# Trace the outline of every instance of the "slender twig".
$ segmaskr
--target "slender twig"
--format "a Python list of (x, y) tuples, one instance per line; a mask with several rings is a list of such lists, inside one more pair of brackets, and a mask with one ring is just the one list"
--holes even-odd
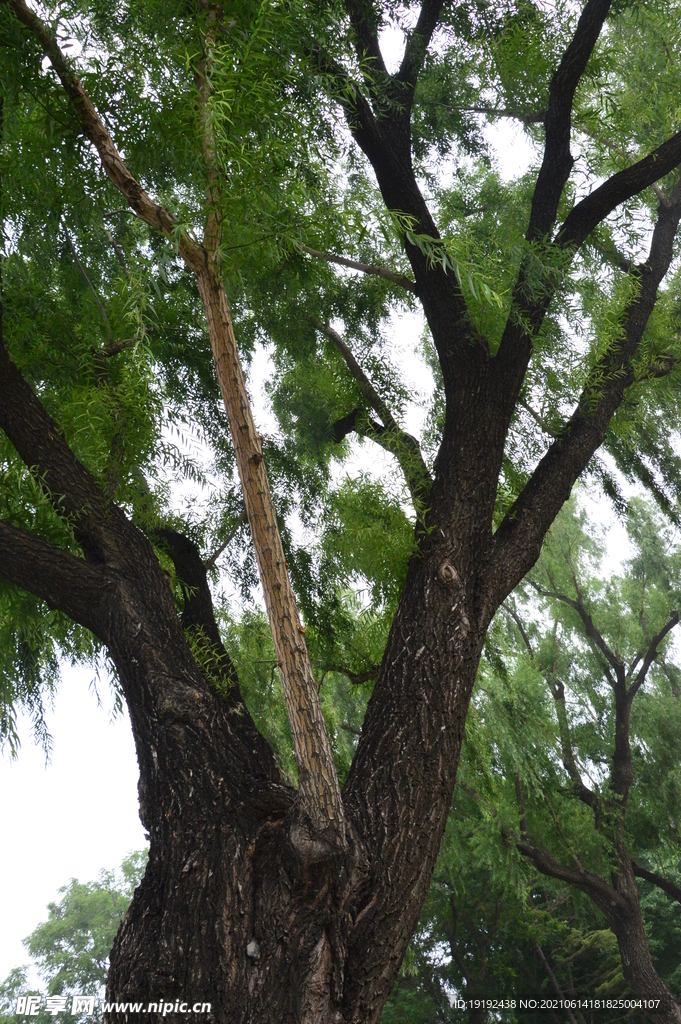
[(378, 276), (415, 294), (417, 293), (416, 283), (409, 277), (381, 266), (359, 262), (336, 254), (320, 251), (299, 243), (297, 247), (308, 255), (327, 262), (336, 264), (359, 271), (367, 275)]
[(113, 336), (105, 309), (97, 291), (91, 281), (79, 257), (75, 246), (68, 229), (64, 226), (64, 232), (75, 262), (84, 280), (94, 296), (103, 320), (110, 346), (114, 344)]
[(453, 113), (474, 113), (486, 115), (495, 118), (506, 118), (518, 120), (525, 124), (542, 123), (546, 117), (546, 110), (524, 111), (512, 108), (500, 108), (482, 105), (453, 105), (442, 101), (416, 97), (416, 105), (438, 107)]
[(221, 544), (213, 552), (204, 563), (205, 569), (209, 570), (215, 565), (218, 559), (242, 527), (247, 524), (247, 518), (244, 512), (239, 518), (237, 522)]
[(528, 635), (517, 611), (509, 599), (500, 606), (512, 619), (519, 631), (523, 641), (532, 659), (534, 656), (534, 652)]
[(523, 397), (519, 397), (517, 404), (527, 411), (544, 432), (549, 436), (555, 439), (558, 435), (557, 431), (550, 427), (546, 420), (538, 413), (534, 409)]
[(556, 977), (539, 943), (535, 941), (534, 946), (540, 957), (556, 994), (563, 1003), (570, 1020), (572, 1024), (577, 1024), (577, 1021), (560, 987)]

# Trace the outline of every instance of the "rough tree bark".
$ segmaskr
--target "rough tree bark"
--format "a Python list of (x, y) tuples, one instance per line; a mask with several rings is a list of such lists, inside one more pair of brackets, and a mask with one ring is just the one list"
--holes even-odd
[[(641, 269), (624, 336), (603, 355), (581, 401), (496, 533), (491, 523), (504, 445), (535, 337), (554, 294), (550, 282), (539, 300), (526, 293), (522, 271), (514, 295), (514, 308), (496, 357), (473, 329), (458, 282), (406, 239), (405, 246), (443, 370), (447, 414), (426, 516), (341, 800), (272, 508), (260, 444), (250, 411), (219, 270), (206, 247), (177, 232), (175, 221), (131, 176), (50, 29), (20, 0), (3, 0), (52, 63), (107, 174), (139, 217), (172, 239), (196, 275), (206, 312), (218, 377), (227, 409), (286, 695), (301, 780), (299, 793), (281, 784), (271, 752), (253, 725), (214, 623), (204, 567), (189, 542), (172, 534), (160, 539), (194, 588), (181, 622), (151, 545), (105, 496), (75, 457), (9, 358), (0, 349), (0, 424), (28, 466), (35, 467), (57, 509), (70, 517), (83, 559), (53, 548), (30, 534), (0, 523), (0, 564), (3, 575), (89, 627), (107, 645), (119, 673), (131, 717), (140, 769), (140, 814), (150, 836), (150, 863), (112, 949), (108, 996), (119, 1001), (198, 1000), (212, 1003), (212, 1019), (231, 1024), (377, 1024), (425, 899), (449, 811), (468, 706), (487, 627), (499, 605), (536, 560), (546, 531), (599, 444), (634, 377), (632, 364), (669, 260), (679, 215), (678, 200), (661, 206), (651, 257)], [(425, 0), (398, 73), (389, 76), (380, 54), (374, 13), (366, 0), (347, 0), (360, 59), (375, 69), (362, 88), (315, 44), (304, 43), (343, 102), (350, 129), (373, 167), (387, 207), (410, 217), (417, 231), (439, 244), (437, 230), (416, 182), (411, 161), (410, 120), (415, 84), (442, 7), (440, 0)], [(609, 0), (589, 0), (551, 84), (545, 155), (533, 200), (527, 239), (574, 253), (596, 225), (622, 202), (666, 175), (681, 162), (681, 133), (581, 201), (556, 231), (557, 208), (570, 168), (571, 102), (610, 7)], [(191, 652), (183, 626), (204, 631), (225, 684), (217, 689)], [(108, 1018), (147, 1019), (131, 1010)]]

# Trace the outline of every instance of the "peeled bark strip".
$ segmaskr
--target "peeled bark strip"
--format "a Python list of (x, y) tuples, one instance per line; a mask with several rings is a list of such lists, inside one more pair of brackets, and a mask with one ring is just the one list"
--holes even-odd
[(261, 439), (256, 429), (247, 393), (224, 289), (212, 268), (197, 274), (197, 281), (207, 316), (214, 361), (232, 436), (270, 624), (289, 717), (299, 775), (299, 791), (303, 814), (291, 828), (291, 840), (305, 860), (316, 861), (345, 846), (345, 832), (341, 798), (330, 746), (295, 598), (291, 585), (263, 459)]

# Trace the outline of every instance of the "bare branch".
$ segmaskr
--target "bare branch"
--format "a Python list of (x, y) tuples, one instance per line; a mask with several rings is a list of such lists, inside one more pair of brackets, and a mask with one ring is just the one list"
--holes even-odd
[[(111, 231), (107, 229), (105, 232), (107, 239), (113, 248), (119, 263), (123, 268), (127, 270), (127, 262), (122, 248)], [(126, 210), (125, 213), (130, 212)]]
[(229, 532), (224, 540), (207, 559), (204, 564), (206, 570), (210, 570), (216, 563), (218, 559), (237, 534), (240, 529), (248, 523), (247, 515), (244, 513), (239, 518), (233, 528)]
[(573, 165), (570, 144), (572, 107), (575, 93), (597, 41), (613, 0), (588, 0), (580, 17), (573, 37), (551, 81), (549, 89), (549, 104), (545, 119), (546, 140), (543, 160), (536, 183), (527, 235), (528, 240), (542, 239), (548, 235), (554, 224), (559, 201)]
[(589, 789), (583, 781), (574, 758), (566, 707), (564, 684), (554, 676), (550, 681), (558, 718), (562, 758), (563, 764), (571, 780), (574, 793), (581, 801), (593, 809), (596, 816), (597, 828), (600, 824), (599, 815), (600, 802), (598, 794)]
[(476, 113), (488, 116), (492, 118), (506, 118), (518, 120), (525, 124), (543, 123), (546, 117), (546, 110), (534, 111), (524, 111), (513, 108), (505, 108), (482, 105), (456, 105), (433, 99), (417, 97), (414, 105), (438, 107), (453, 113)]
[(539, 943), (535, 941), (534, 946), (541, 959), (553, 987), (556, 994), (561, 1000), (565, 1001), (565, 1005), (571, 1024), (577, 1024), (577, 1020), (568, 1003), (565, 998), (554, 973), (548, 962), (544, 953)]
[(301, 244), (298, 248), (313, 257), (353, 269), (368, 275), (378, 276), (417, 295), (416, 283), (407, 276), (380, 266), (366, 264), (333, 254), (320, 251)]
[(376, 679), (380, 666), (373, 666), (367, 670), (359, 673), (354, 673), (345, 668), (334, 666), (327, 666), (325, 669), (326, 672), (331, 672), (343, 675), (354, 685), (361, 685), (372, 680)]
[(380, 417), (386, 427), (398, 428), (390, 411), (355, 358), (349, 346), (338, 332), (327, 323), (314, 319), (314, 326), (329, 339), (339, 351), (352, 375), (359, 384), (362, 394), (368, 403)]
[(549, 426), (545, 419), (537, 413), (531, 405), (521, 396), (518, 400), (517, 404), (526, 410), (545, 433), (550, 437), (555, 438), (558, 436), (555, 430)]
[(545, 597), (557, 600), (567, 605), (576, 611), (582, 620), (588, 637), (613, 669), (620, 675), (625, 666), (619, 657), (612, 651), (593, 621), (580, 596), (575, 599), (554, 590), (547, 590), (531, 580), (532, 587), (540, 594)]
[(352, 375), (359, 385), (363, 397), (381, 418), (383, 425), (379, 424), (367, 417), (362, 417), (359, 410), (354, 410), (341, 420), (332, 425), (332, 437), (339, 440), (348, 433), (354, 430), (374, 440), (397, 458), (410, 491), (415, 508), (420, 511), (429, 492), (432, 481), (424, 461), (418, 441), (399, 427), (386, 403), (381, 397), (355, 358), (350, 348), (340, 334), (327, 323), (315, 319), (314, 324), (334, 345), (340, 353)]
[(675, 610), (668, 621), (652, 639), (644, 658), (643, 663), (637, 675), (628, 692), (629, 700), (633, 699), (637, 691), (644, 682), (651, 665), (656, 658), (658, 653), (659, 646), (666, 636), (679, 622), (679, 614)]
[(112, 357), (127, 349), (134, 347), (137, 339), (131, 338), (113, 342), (108, 345), (93, 351), (93, 355), (103, 357), (107, 359)]

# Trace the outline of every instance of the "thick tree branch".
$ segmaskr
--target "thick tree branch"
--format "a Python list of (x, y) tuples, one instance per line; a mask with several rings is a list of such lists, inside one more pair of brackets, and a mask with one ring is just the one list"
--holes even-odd
[(660, 207), (647, 261), (638, 272), (638, 290), (627, 310), (620, 336), (613, 341), (590, 374), (575, 411), (538, 465), (524, 489), (501, 523), (495, 535), (488, 579), (500, 602), (523, 577), (538, 557), (544, 535), (571, 491), (573, 485), (605, 438), (612, 418), (621, 403), (626, 391), (637, 379), (634, 360), (657, 297), (658, 288), (671, 263), (676, 235), (681, 217), (681, 180), (674, 189), (672, 207)]
[(107, 616), (105, 607), (106, 587), (110, 580), (105, 569), (93, 566), (31, 533), (0, 520), (0, 575), (12, 583), (42, 599), (52, 608), (62, 612), (97, 635), (104, 643), (107, 639)]
[(413, 30), (409, 33), (402, 62), (396, 77), (408, 87), (408, 100), (407, 111), (410, 111), (411, 103), (417, 80), (423, 66), (428, 46), (439, 20), (440, 14), (444, 5), (443, 0), (423, 0), (417, 23)]
[(71, 516), (75, 534), (90, 561), (97, 562), (117, 561), (121, 553), (119, 539), (128, 522), (116, 506), (108, 504), (97, 482), (77, 459), (64, 439), (60, 429), (47, 413), (9, 356), (2, 343), (2, 315), (0, 306), (0, 425), (26, 465), (36, 470), (48, 495), (59, 512)]
[(516, 845), (519, 851), (534, 863), (543, 874), (577, 887), (591, 897), (595, 895), (601, 900), (615, 903), (621, 900), (617, 892), (606, 882), (582, 868), (565, 865), (559, 862), (547, 851), (535, 846), (526, 838), (521, 838)]
[(368, 154), (379, 152), (381, 145), (381, 138), (372, 109), (359, 84), (350, 76), (345, 68), (331, 57), (325, 49), (316, 43), (312, 43), (309, 50), (311, 56), (316, 62), (321, 72), (333, 85), (332, 93), (344, 111), (350, 130), (363, 151)]
[(355, 42), (358, 59), (370, 80), (374, 78), (376, 72), (383, 76), (388, 76), (383, 56), (380, 49), (378, 34), (380, 22), (380, 15), (370, 0), (347, 0), (346, 5), (355, 38)]
[[(600, 223), (625, 201), (639, 194), (678, 167), (681, 162), (681, 132), (678, 132), (650, 154), (630, 167), (614, 175), (577, 204), (569, 214), (556, 236), (556, 244), (566, 248), (577, 249), (594, 229)], [(659, 205), (670, 213), (674, 202), (665, 195), (665, 201)]]
[(545, 121), (546, 137), (544, 155), (534, 192), (527, 238), (531, 241), (545, 238), (553, 227), (559, 202), (573, 164), (570, 148), (572, 106), (575, 93), (597, 41), (613, 0), (588, 0), (576, 27), (575, 33), (551, 81), (549, 89), (549, 103)]
[(272, 749), (258, 730), (243, 700), (236, 669), (223, 643), (215, 618), (213, 603), (207, 577), (207, 565), (202, 561), (198, 548), (189, 538), (171, 528), (158, 528), (152, 532), (153, 539), (160, 542), (171, 557), (184, 592), (184, 606), (182, 614), (182, 624), (190, 640), (195, 656), (209, 678), (238, 718), (240, 735), (246, 749), (255, 756), (262, 766), (266, 766), (271, 777), (278, 777)]
[(400, 287), (413, 293), (417, 293), (416, 283), (407, 276), (380, 266), (361, 263), (338, 255), (317, 250), (301, 244), (299, 248), (304, 252), (316, 258), (362, 272), (367, 275), (380, 277)]
[(635, 876), (641, 878), (664, 891), (676, 901), (681, 903), (681, 887), (663, 877), (640, 866), (632, 861), (632, 868)]

